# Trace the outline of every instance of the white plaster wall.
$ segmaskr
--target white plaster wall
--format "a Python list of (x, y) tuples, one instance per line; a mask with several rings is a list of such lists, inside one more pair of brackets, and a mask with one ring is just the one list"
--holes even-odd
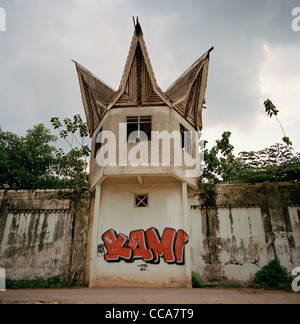
[[(191, 233), (193, 250), (192, 257), (192, 271), (193, 271), (203, 276), (205, 266), (205, 262), (203, 258), (204, 246), (203, 242), (204, 242), (205, 235), (203, 232), (203, 224), (200, 210), (198, 209), (190, 209)], [(196, 206), (200, 202), (194, 198), (189, 200), (190, 204)]]
[[(132, 231), (141, 229), (145, 231), (153, 227), (157, 229), (162, 237), (165, 228), (173, 228), (177, 231), (184, 228), (182, 211), (181, 184), (161, 184), (157, 185), (104, 185), (102, 189), (102, 204), (100, 214), (99, 237), (98, 243), (102, 243), (102, 235), (107, 231), (112, 229), (119, 234), (121, 233), (129, 237)], [(162, 257), (159, 265), (148, 264), (147, 272), (141, 272), (138, 266), (146, 263), (142, 260), (137, 260), (132, 263), (127, 263), (123, 261), (119, 263), (109, 263), (105, 261), (103, 256), (97, 257), (97, 286), (149, 286), (154, 287), (182, 285), (185, 281), (186, 274), (184, 265), (168, 265)], [(149, 208), (135, 208), (134, 194), (149, 194)]]
[(262, 218), (260, 208), (235, 208), (231, 210), (223, 208), (218, 210), (219, 228), (218, 237), (220, 237), (223, 243), (220, 249), (219, 260), (223, 266), (224, 276), (230, 280), (247, 281), (252, 280), (256, 272), (263, 266), (268, 263), (268, 255)]
[(27, 213), (13, 214), (9, 213), (7, 217), (1, 245), (0, 254), (1, 266), (6, 270), (10, 279), (18, 280), (26, 278), (26, 279), (43, 278), (59, 275), (65, 270), (67, 263), (65, 259), (69, 257), (71, 245), (70, 231), (71, 229), (71, 213), (65, 213), (61, 214), (55, 213)]
[[(206, 224), (203, 224), (203, 218), (199, 209), (192, 209), (191, 214), (194, 262), (193, 263), (193, 271), (197, 272), (205, 279), (215, 277), (219, 279), (225, 279), (233, 281), (251, 281), (254, 277), (255, 273), (263, 266), (267, 264), (269, 260), (262, 217), (260, 208), (219, 208), (216, 212), (216, 218), (215, 222), (217, 226), (214, 238), (210, 237), (213, 241), (216, 248), (216, 259), (214, 264), (208, 265), (207, 263), (208, 257)], [(194, 204), (194, 199), (189, 201)]]
[(294, 239), (294, 246), (291, 250), (291, 258), (293, 262), (288, 269), (291, 272), (294, 268), (299, 267), (300, 267), (300, 208), (298, 207), (290, 207), (288, 208), (291, 224), (293, 237)]

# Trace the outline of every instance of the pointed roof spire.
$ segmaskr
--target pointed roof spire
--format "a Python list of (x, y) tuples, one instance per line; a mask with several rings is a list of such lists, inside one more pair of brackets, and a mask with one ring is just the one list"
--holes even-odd
[(137, 17), (135, 22), (135, 18), (133, 16), (134, 25), (136, 34), (139, 36), (141, 32), (142, 34), (142, 29), (140, 24), (139, 22), (139, 18)]
[(75, 62), (79, 80), (83, 103), (91, 137), (95, 131), (107, 112), (113, 108), (126, 107), (154, 106), (159, 107), (164, 105), (172, 108), (191, 124), (197, 130), (202, 130), (202, 108), (205, 101), (205, 97), (208, 75), (208, 69), (211, 49), (201, 57), (176, 81), (171, 86), (165, 93), (158, 87), (152, 67), (143, 35), (143, 31), (138, 18), (133, 17), (134, 27), (134, 33), (125, 67), (118, 92), (114, 90), (82, 66)]
[(171, 107), (172, 105), (171, 101), (158, 86), (155, 77), (144, 39), (142, 29), (138, 19), (136, 20), (133, 18), (135, 30), (125, 68), (119, 89), (113, 97), (108, 105), (108, 109), (115, 107), (138, 106), (142, 106), (144, 105), (151, 106), (167, 105)]
[(166, 92), (166, 95), (171, 99), (174, 104), (174, 109), (199, 131), (203, 129), (202, 114), (202, 110), (204, 102), (208, 76), (208, 69), (210, 56), (210, 52), (215, 48), (212, 48), (201, 57), (180, 77), (172, 84)]
[(81, 93), (86, 116), (87, 121), (90, 133), (90, 136), (92, 136), (94, 131), (97, 127), (101, 121), (107, 111), (106, 107), (111, 98), (115, 92), (111, 87), (106, 84), (88, 70), (75, 61), (71, 60), (75, 63), (78, 76)]

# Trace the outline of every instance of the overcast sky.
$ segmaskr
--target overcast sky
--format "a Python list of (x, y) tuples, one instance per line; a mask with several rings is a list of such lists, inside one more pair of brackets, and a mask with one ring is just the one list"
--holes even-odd
[(6, 32), (0, 32), (0, 124), (3, 130), (23, 135), (27, 129), (41, 122), (50, 127), (50, 118), (56, 116), (63, 118), (84, 113), (75, 66), (71, 59), (76, 60), (116, 90), (119, 86), (133, 34), (132, 16), (139, 16), (148, 50), (158, 84), (162, 90), (166, 90), (180, 75), (211, 47), (216, 47), (211, 56), (207, 94), (207, 108), (204, 112), (204, 136), (211, 145), (226, 131), (232, 131), (232, 141), (237, 153), (244, 150), (259, 150), (281, 141), (283, 135), (276, 119), (269, 119), (264, 112), (263, 102), (269, 97), (280, 111), (278, 116), (293, 144), (296, 151), (300, 152), (300, 32), (292, 31), (292, 9), (300, 6), (300, 0), (114, 0), (0, 0), (0, 5), (6, 12)]

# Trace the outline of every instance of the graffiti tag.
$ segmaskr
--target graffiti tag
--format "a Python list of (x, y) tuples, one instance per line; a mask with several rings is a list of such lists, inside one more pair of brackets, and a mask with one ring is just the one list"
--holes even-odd
[(182, 230), (176, 231), (175, 229), (169, 228), (165, 229), (162, 238), (157, 229), (151, 228), (145, 232), (142, 230), (137, 230), (130, 233), (129, 238), (123, 234), (117, 234), (114, 230), (110, 230), (103, 234), (102, 239), (105, 245), (107, 252), (104, 256), (105, 261), (110, 262), (119, 262), (123, 261), (132, 263), (136, 260), (142, 260), (147, 263), (158, 264), (160, 263), (160, 259), (163, 258), (166, 263), (170, 264), (185, 265), (185, 246), (189, 241), (189, 235)]
[(106, 252), (105, 244), (99, 244), (98, 247), (98, 256), (102, 256), (106, 254), (107, 250)]
[(137, 266), (141, 272), (148, 272), (149, 271), (149, 267), (148, 264), (142, 264)]

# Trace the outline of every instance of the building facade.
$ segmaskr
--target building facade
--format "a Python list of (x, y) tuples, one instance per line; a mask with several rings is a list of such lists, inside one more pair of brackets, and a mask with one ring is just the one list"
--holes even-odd
[(218, 185), (214, 196), (209, 199), (200, 199), (200, 193), (197, 189), (200, 174), (197, 138), (197, 131), (202, 129), (202, 108), (206, 90), (210, 50), (193, 64), (165, 93), (157, 85), (145, 45), (141, 27), (137, 22), (119, 91), (114, 90), (75, 61), (92, 143), (90, 170), (90, 192), (80, 193), (70, 190), (0, 191), (0, 290), (2, 277), (13, 280), (30, 280), (58, 276), (68, 283), (93, 287), (191, 287), (191, 271), (197, 272), (206, 284), (253, 283), (256, 272), (276, 257), (291, 275), (300, 266), (300, 183), (273, 183)]
[(200, 172), (200, 163), (197, 132), (202, 129), (202, 111), (207, 83), (210, 50), (199, 59), (165, 92), (158, 87), (147, 51), (141, 27), (137, 20), (119, 91), (114, 90), (75, 61), (86, 116), (92, 142), (92, 148), (90, 168), (90, 188), (93, 198), (88, 246), (89, 287), (128, 286), (174, 287), (191, 285), (190, 203), (189, 198), (198, 187)]

